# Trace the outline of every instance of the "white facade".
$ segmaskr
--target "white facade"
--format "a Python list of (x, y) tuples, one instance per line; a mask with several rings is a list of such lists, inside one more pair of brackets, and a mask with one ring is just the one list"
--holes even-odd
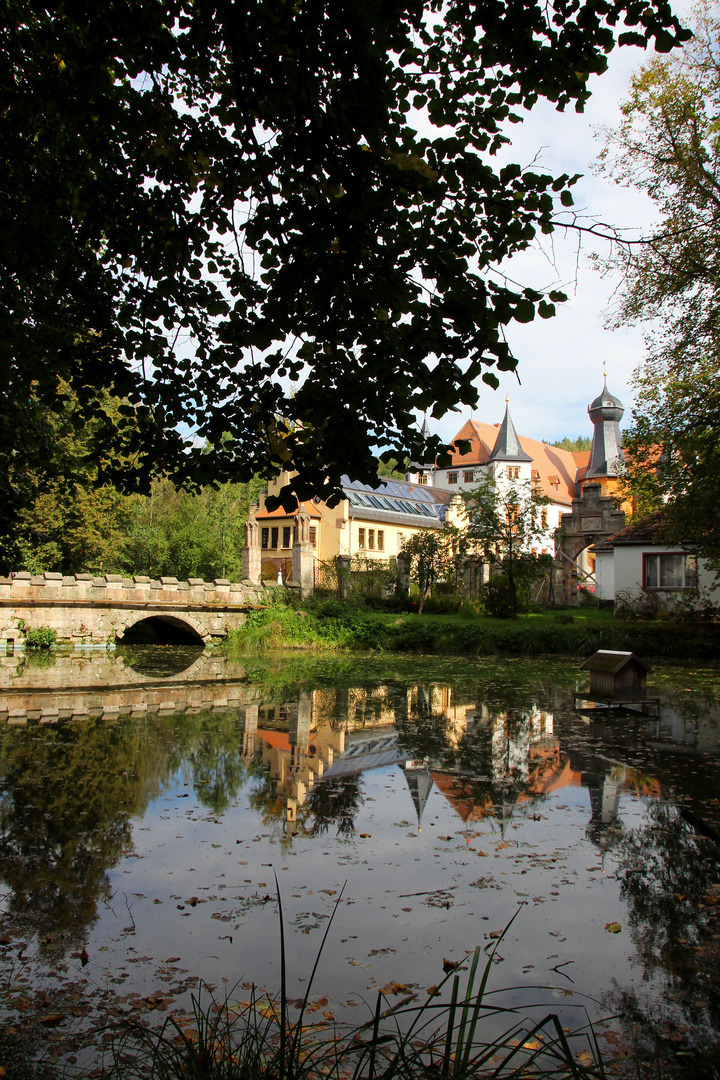
[(691, 594), (697, 589), (712, 594), (715, 602), (720, 601), (720, 584), (704, 559), (696, 557), (692, 552), (675, 545), (643, 544), (619, 544), (610, 551), (598, 551), (596, 558), (597, 594), (600, 599), (614, 600), (620, 597), (654, 597), (660, 607), (671, 607), (675, 601)]

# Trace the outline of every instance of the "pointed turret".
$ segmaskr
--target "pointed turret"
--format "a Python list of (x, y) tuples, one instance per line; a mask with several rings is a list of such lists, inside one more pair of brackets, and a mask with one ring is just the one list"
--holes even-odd
[(488, 458), (488, 462), (500, 461), (519, 462), (532, 462), (532, 457), (524, 451), (514, 427), (509, 411), (509, 405), (506, 398), (506, 409), (504, 418), (499, 430), (493, 451)]
[(609, 392), (605, 380), (602, 392), (588, 407), (588, 412), (594, 427), (593, 438), (588, 467), (584, 480), (607, 477), (614, 478), (619, 475), (623, 460), (621, 435), (619, 427), (619, 423), (624, 413), (624, 408), (620, 400)]
[[(409, 462), (405, 476), (406, 481), (419, 484), (426, 486), (433, 486), (433, 468), (431, 464), (424, 461), (425, 455), (423, 452), (421, 462)], [(423, 448), (424, 450), (430, 437), (430, 431), (427, 419), (427, 413), (425, 413), (422, 426), (419, 430), (423, 440)]]

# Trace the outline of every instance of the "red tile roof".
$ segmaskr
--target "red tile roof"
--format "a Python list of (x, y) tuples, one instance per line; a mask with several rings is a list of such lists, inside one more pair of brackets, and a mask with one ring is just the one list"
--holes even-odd
[[(518, 437), (523, 449), (532, 459), (531, 470), (539, 472), (540, 482), (539, 487), (542, 494), (549, 496), (553, 501), (570, 505), (576, 493), (577, 457), (584, 458), (585, 465), (589, 459), (589, 451), (579, 455), (523, 436)], [(485, 464), (493, 450), (500, 425), (491, 425), (469, 419), (453, 440), (453, 445), (462, 440), (469, 440), (471, 448), (467, 456), (456, 452), (452, 454), (452, 466), (458, 468)], [(559, 482), (558, 488), (549, 480), (553, 476), (557, 477)]]
[[(255, 515), (257, 519), (266, 519), (293, 518), (299, 513), (299, 508), (289, 512), (280, 507), (275, 510), (269, 511), (265, 509), (261, 510)], [(313, 503), (304, 502), (300, 505), (311, 518), (322, 519), (322, 513)]]

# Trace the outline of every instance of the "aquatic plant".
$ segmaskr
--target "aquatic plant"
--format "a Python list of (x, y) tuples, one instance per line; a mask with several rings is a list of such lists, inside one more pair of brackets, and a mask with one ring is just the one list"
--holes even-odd
[[(124, 1022), (115, 1045), (111, 1075), (123, 1078), (151, 1077), (155, 1080), (344, 1080), (465, 1080), (481, 1078), (555, 1078), (559, 1080), (602, 1080), (606, 1076), (602, 1056), (590, 1024), (568, 1037), (559, 1016), (552, 1011), (536, 1022), (518, 1008), (500, 1004), (488, 985), (497, 949), (521, 909), (521, 905), (486, 954), (476, 946), (467, 966), (445, 962), (446, 975), (437, 986), (429, 988), (425, 1001), (417, 1005), (415, 993), (404, 996), (397, 1005), (387, 1007), (383, 990), (378, 993), (373, 1018), (357, 1028), (330, 1020), (315, 1024), (304, 1023), (320, 959), (343, 893), (338, 896), (315, 959), (297, 1020), (290, 1021), (287, 988), (286, 948), (281, 896), (278, 889), (281, 961), (281, 986), (277, 996), (268, 996), (253, 985), (248, 1001), (237, 1003), (193, 996), (191, 1019), (169, 1016), (159, 1030), (134, 1022)], [(483, 1039), (482, 1022), (491, 1020), (494, 1033)], [(443, 1001), (443, 991), (450, 984), (450, 1001)], [(468, 970), (463, 992), (459, 972)], [(393, 983), (392, 993), (402, 993), (404, 986)], [(497, 1035), (498, 1022), (508, 1025)]]

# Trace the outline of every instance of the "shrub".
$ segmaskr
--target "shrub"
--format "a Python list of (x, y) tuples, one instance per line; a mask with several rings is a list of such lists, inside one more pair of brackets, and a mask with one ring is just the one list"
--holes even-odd
[(51, 647), (56, 642), (57, 636), (56, 631), (46, 626), (42, 626), (28, 631), (25, 638), (25, 644), (27, 649), (46, 649)]
[[(480, 589), (480, 600), (486, 614), (498, 618), (510, 618), (512, 610), (511, 600), (510, 583), (506, 573), (501, 572), (491, 576), (489, 580)], [(522, 613), (529, 610), (531, 596), (530, 583), (524, 580), (515, 580), (517, 612)]]

